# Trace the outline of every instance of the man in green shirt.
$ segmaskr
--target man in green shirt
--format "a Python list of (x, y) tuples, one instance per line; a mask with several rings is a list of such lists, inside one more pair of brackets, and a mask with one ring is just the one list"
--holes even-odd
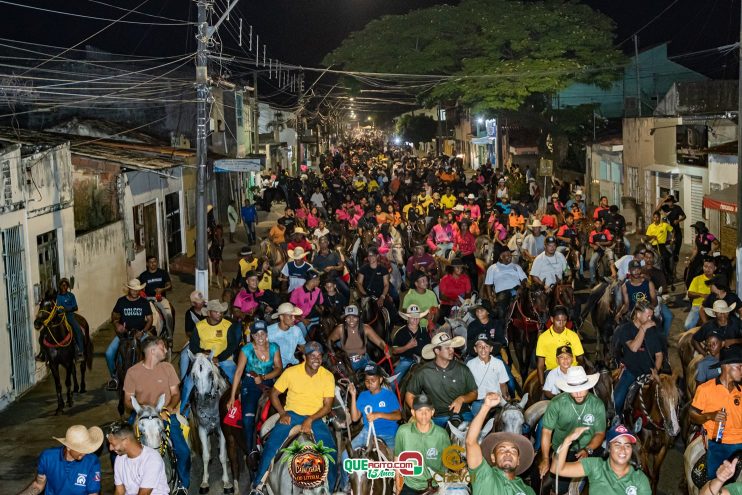
[(528, 470), (535, 456), (533, 448), (529, 440), (525, 436), (504, 432), (490, 433), (479, 445), (479, 437), (483, 424), (491, 409), (502, 402), (502, 395), (496, 392), (491, 392), (486, 395), (481, 409), (470, 425), (466, 437), (466, 458), (470, 473), (473, 490), (473, 495), (535, 495), (534, 490), (523, 482), (519, 475)]
[[(566, 437), (578, 427), (587, 427), (571, 445), (566, 459), (570, 461), (577, 461), (593, 455), (595, 450), (599, 449), (605, 437), (606, 415), (604, 404), (598, 397), (588, 392), (596, 385), (600, 374), (587, 375), (583, 367), (574, 365), (566, 372), (566, 378), (556, 380), (556, 386), (565, 393), (558, 395), (550, 401), (543, 418), (543, 427), (541, 439), (541, 460), (539, 464), (540, 477), (545, 476), (550, 470), (552, 448), (555, 453)], [(566, 493), (571, 480), (567, 479), (563, 482), (560, 475), (559, 485), (555, 493)]]
[[(410, 306), (415, 305), (419, 307), (421, 312), (430, 312), (431, 308), (437, 308), (439, 304), (438, 298), (435, 293), (429, 289), (429, 280), (427, 274), (421, 271), (416, 271), (410, 276), (413, 286), (406, 294), (402, 303), (402, 311), (406, 311)], [(428, 324), (428, 319), (422, 319), (420, 323), (420, 327), (427, 328)], [(436, 309), (433, 309), (434, 314)]]
[(404, 484), (399, 495), (416, 495), (427, 491), (429, 481), (432, 477), (431, 470), (437, 473), (445, 472), (441, 458), (444, 449), (450, 446), (450, 438), (443, 428), (434, 424), (432, 420), (435, 410), (431, 401), (426, 395), (422, 394), (416, 397), (412, 405), (412, 415), (414, 420), (399, 427), (395, 437), (395, 459), (398, 459), (401, 452), (408, 451), (420, 452), (423, 456), (424, 465), (422, 474), (418, 476), (405, 476), (403, 480)]
[(582, 426), (576, 428), (565, 438), (561, 445), (556, 462), (552, 467), (552, 473), (557, 473), (561, 477), (574, 478), (587, 477), (589, 481), (590, 491), (604, 495), (651, 495), (652, 491), (648, 477), (641, 471), (634, 468), (630, 463), (632, 455), (632, 447), (636, 442), (636, 438), (623, 424), (618, 424), (607, 433), (607, 442), (610, 456), (605, 461), (601, 458), (583, 458), (577, 462), (566, 462), (571, 444), (580, 437), (589, 428)]
[(420, 366), (409, 381), (405, 395), (405, 403), (411, 408), (416, 395), (425, 393), (434, 405), (435, 413), (433, 420), (438, 426), (445, 426), (451, 415), (461, 415), (463, 420), (470, 421), (472, 417), (470, 410), (470, 404), (477, 399), (478, 391), (476, 382), (468, 367), (455, 358), (454, 348), (463, 347), (466, 341), (463, 336), (450, 337), (444, 331), (433, 336), (430, 343), (422, 348), (422, 357), (426, 360), (432, 360)]

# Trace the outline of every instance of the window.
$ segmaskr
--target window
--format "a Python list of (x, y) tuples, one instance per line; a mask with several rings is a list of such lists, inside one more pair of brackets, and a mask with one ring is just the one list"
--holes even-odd
[(639, 199), (639, 192), (638, 167), (627, 167), (628, 185), (628, 196)]
[(235, 96), (235, 104), (236, 122), (238, 127), (243, 127), (244, 123), (243, 118), (243, 95), (238, 93)]
[(134, 237), (133, 240), (135, 252), (142, 252), (145, 248), (145, 237), (144, 218), (143, 205), (138, 205), (133, 208)]

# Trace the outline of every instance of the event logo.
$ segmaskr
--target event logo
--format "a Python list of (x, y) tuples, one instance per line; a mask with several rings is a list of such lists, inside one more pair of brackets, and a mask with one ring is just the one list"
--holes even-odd
[(419, 476), (423, 474), (423, 458), (421, 452), (411, 451), (404, 451), (399, 454), (397, 461), (376, 461), (360, 458), (350, 458), (345, 460), (343, 464), (343, 470), (349, 474), (356, 472), (365, 472), (368, 479), (389, 478), (394, 478), (397, 471), (402, 476)]
[(469, 472), (466, 468), (465, 451), (464, 447), (457, 445), (450, 445), (444, 449), (441, 455), (441, 461), (443, 465), (448, 471), (443, 473), (437, 472), (433, 472), (433, 478), (437, 483), (460, 484), (467, 484), (471, 482), (472, 478)]
[(311, 489), (316, 488), (324, 484), (327, 477), (329, 464), (335, 460), (330, 456), (335, 450), (325, 446), (321, 440), (317, 444), (307, 443), (300, 443), (295, 440), (290, 446), (280, 450), (284, 454), (281, 459), (281, 463), (287, 463), (289, 467), (289, 471), (293, 484), (298, 487), (304, 489)]

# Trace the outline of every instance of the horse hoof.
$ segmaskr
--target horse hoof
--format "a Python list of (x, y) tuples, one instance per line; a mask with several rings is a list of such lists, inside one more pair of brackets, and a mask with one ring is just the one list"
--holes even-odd
[(223, 490), (224, 495), (231, 495), (235, 493), (235, 491), (234, 487), (225, 487)]
[(208, 493), (209, 491), (209, 487), (207, 486), (205, 487), (200, 487), (199, 489), (199, 493), (200, 495), (204, 495)]

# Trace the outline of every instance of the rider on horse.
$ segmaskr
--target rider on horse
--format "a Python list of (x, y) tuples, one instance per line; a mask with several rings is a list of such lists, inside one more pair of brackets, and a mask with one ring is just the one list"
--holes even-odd
[(148, 337), (142, 345), (143, 360), (128, 369), (123, 385), (125, 409), (131, 413), (129, 422), (133, 424), (135, 417), (132, 397), (142, 406), (156, 406), (160, 397), (164, 396), (163, 420), (170, 426), (166, 428), (175, 456), (176, 466), (182, 487), (187, 490), (190, 485), (191, 454), (179, 421), (175, 413), (181, 398), (179, 389), (180, 381), (172, 364), (166, 360), (167, 350), (165, 341), (158, 337)]
[(362, 369), (369, 363), (370, 359), (367, 349), (369, 340), (384, 351), (385, 357), (390, 358), (389, 348), (385, 341), (374, 331), (370, 325), (361, 322), (359, 310), (356, 305), (346, 306), (342, 323), (336, 326), (327, 338), (330, 345), (335, 345), (339, 342), (343, 350), (348, 354), (353, 370), (357, 372)]
[[(82, 360), (84, 353), (84, 338), (82, 330), (74, 314), (78, 309), (78, 305), (74, 294), (69, 290), (70, 286), (70, 281), (66, 278), (61, 278), (59, 284), (59, 290), (56, 297), (56, 304), (64, 310), (67, 322), (73, 330), (76, 354), (76, 360)], [(45, 359), (43, 349), (43, 336), (41, 333), (39, 337), (40, 346), (40, 350), (36, 358), (37, 361), (42, 361)]]
[(115, 336), (105, 352), (106, 361), (111, 378), (106, 386), (110, 390), (116, 390), (119, 385), (116, 375), (116, 358), (120, 342), (120, 336), (133, 332), (134, 336), (141, 339), (152, 330), (153, 317), (149, 301), (141, 296), (141, 291), (146, 286), (137, 279), (131, 279), (126, 286), (127, 294), (118, 299), (113, 309), (111, 319), (115, 327)]
[(564, 281), (570, 272), (569, 267), (565, 258), (561, 253), (557, 252), (557, 242), (555, 236), (549, 236), (544, 239), (544, 251), (534, 259), (530, 272), (530, 278), (532, 283), (542, 287), (548, 292), (550, 291), (552, 286), (556, 285)]
[(552, 320), (552, 325), (545, 331), (539, 335), (536, 346), (537, 368), (538, 378), (541, 385), (545, 383), (545, 373), (558, 367), (557, 350), (565, 346), (570, 346), (573, 353), (573, 360), (572, 365), (585, 365), (585, 353), (579, 335), (574, 331), (567, 327), (568, 317), (568, 309), (563, 306), (556, 306), (551, 314)]

